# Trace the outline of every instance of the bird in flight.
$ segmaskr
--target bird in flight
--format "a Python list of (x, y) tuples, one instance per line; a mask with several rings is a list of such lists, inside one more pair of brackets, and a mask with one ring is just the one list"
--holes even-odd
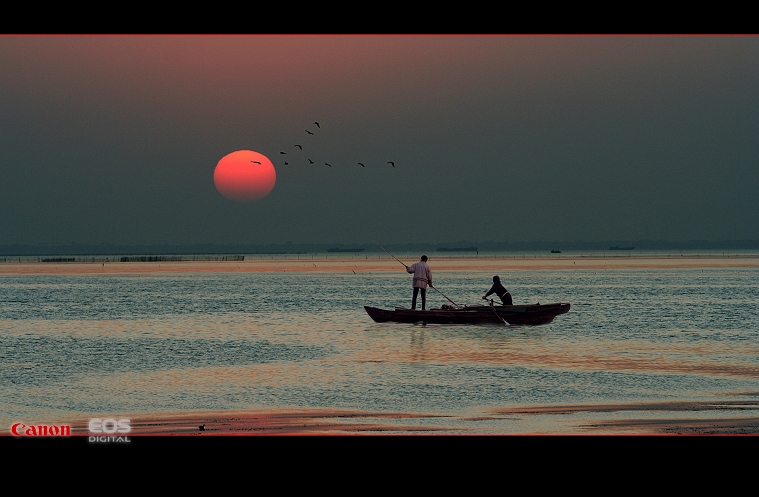
[(308, 160), (310, 164), (314, 164), (314, 161), (310, 159), (308, 159)]
[(362, 163), (359, 162), (357, 163), (363, 167), (364, 167), (366, 166)]
[(332, 167), (330, 164), (325, 162), (325, 166), (326, 165), (330, 167)]
[(388, 161), (388, 164), (391, 164), (392, 167), (395, 167), (395, 163), (391, 161)]
[(261, 164), (261, 162), (257, 161), (250, 161), (257, 164)]
[(302, 146), (298, 144), (294, 145), (294, 147), (298, 147), (301, 151), (302, 150)]
[(284, 165), (287, 165), (290, 164), (286, 161), (285, 160)]
[(305, 130), (307, 133), (313, 135), (314, 133), (308, 130)]
[(320, 124), (318, 122), (314, 122), (315, 125), (319, 128), (320, 128)]
[(280, 154), (286, 154), (286, 152), (282, 151), (280, 151)]

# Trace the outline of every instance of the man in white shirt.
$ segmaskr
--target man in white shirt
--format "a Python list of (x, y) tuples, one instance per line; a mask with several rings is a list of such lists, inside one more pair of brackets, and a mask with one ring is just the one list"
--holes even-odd
[(426, 291), (427, 285), (434, 288), (432, 284), (431, 270), (427, 263), (428, 258), (426, 255), (422, 255), (420, 261), (410, 266), (406, 266), (406, 271), (414, 275), (413, 280), (413, 296), (411, 309), (416, 310), (417, 295), (421, 293), (421, 309), (426, 311)]

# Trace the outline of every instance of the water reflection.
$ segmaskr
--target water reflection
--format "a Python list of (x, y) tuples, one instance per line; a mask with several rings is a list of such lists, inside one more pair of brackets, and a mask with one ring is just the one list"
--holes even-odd
[[(298, 407), (434, 413), (463, 418), (458, 427), (504, 429), (505, 420), (483, 421), (480, 415), (488, 409), (509, 406), (588, 402), (601, 403), (697, 398), (759, 391), (759, 316), (753, 303), (759, 301), (758, 270), (649, 270), (631, 269), (599, 271), (510, 271), (504, 279), (516, 303), (570, 301), (573, 309), (550, 324), (537, 326), (377, 324), (368, 319), (362, 305), (390, 308), (407, 301), (409, 281), (406, 275), (381, 273), (362, 278), (333, 274), (200, 273), (138, 276), (7, 276), (0, 278), (0, 401), (5, 408), (0, 423), (15, 419), (60, 421), (61, 413), (143, 412), (288, 408)], [(492, 273), (449, 272), (437, 277), (443, 292), (459, 303), (476, 302)], [(428, 297), (432, 308), (447, 302), (433, 292)], [(309, 291), (292, 293), (294, 285)]]
[(424, 330), (417, 331), (412, 329), (410, 333), (410, 342), (411, 358), (412, 362), (422, 362), (427, 360), (426, 353)]

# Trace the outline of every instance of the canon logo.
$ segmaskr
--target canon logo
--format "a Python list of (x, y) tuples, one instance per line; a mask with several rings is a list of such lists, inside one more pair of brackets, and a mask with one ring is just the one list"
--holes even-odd
[(23, 423), (16, 423), (11, 426), (11, 433), (16, 436), (42, 437), (47, 436), (71, 436), (71, 429), (70, 425), (26, 425)]

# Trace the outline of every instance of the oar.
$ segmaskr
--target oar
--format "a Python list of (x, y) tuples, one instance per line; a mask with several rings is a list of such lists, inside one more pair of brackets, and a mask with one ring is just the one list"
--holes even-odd
[[(409, 266), (404, 263), (388, 251), (381, 245), (378, 242), (374, 241), (374, 243), (378, 245), (385, 252), (407, 268), (407, 270)], [(435, 287), (431, 285), (429, 286), (432, 288), (446, 299), (457, 307), (459, 307), (459, 305), (454, 302)]]
[(493, 299), (488, 299), (490, 303), (490, 307), (492, 311), (493, 309), (494, 314), (507, 326), (510, 326), (510, 324), (502, 317), (498, 314), (494, 307), (494, 303)]

